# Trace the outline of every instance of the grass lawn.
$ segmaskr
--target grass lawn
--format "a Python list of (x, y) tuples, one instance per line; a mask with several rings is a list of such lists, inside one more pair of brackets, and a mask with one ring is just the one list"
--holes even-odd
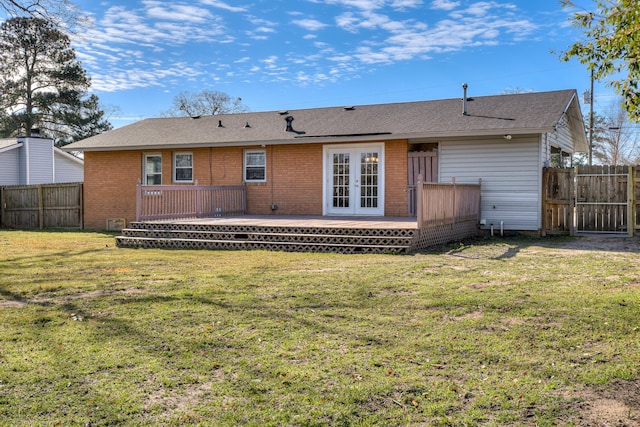
[(640, 248), (634, 240), (621, 249), (592, 250), (571, 239), (484, 239), (412, 255), (350, 255), (239, 251), (141, 250), (115, 248), (113, 235), (87, 232), (31, 232), (0, 230), (0, 425), (15, 426), (405, 426), (467, 426), (640, 425)]

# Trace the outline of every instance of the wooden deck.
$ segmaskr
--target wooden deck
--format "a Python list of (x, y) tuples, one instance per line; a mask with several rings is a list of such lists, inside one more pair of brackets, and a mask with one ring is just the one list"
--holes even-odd
[(344, 228), (357, 228), (362, 229), (371, 228), (400, 229), (417, 229), (417, 221), (415, 217), (389, 217), (355, 216), (308, 216), (300, 215), (296, 216), (290, 215), (243, 215), (241, 216), (206, 218), (182, 219), (163, 221), (155, 221), (149, 223), (159, 222), (167, 224), (190, 224), (213, 225), (250, 226), (285, 227), (313, 227)]
[(257, 249), (304, 252), (374, 253), (408, 253), (418, 233), (416, 218), (406, 217), (335, 217), (321, 216), (245, 215), (240, 216), (188, 219), (180, 219), (132, 223), (116, 240), (119, 247), (148, 248), (236, 249)]

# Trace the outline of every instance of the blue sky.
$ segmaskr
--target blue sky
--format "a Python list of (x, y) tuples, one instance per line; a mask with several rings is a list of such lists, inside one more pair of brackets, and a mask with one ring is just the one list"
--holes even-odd
[[(561, 62), (556, 54), (571, 45), (580, 34), (568, 22), (570, 11), (561, 8), (559, 0), (497, 0), (493, 1), (441, 0), (239, 0), (164, 0), (114, 1), (76, 0), (76, 4), (86, 16), (87, 29), (72, 40), (78, 56), (92, 80), (92, 90), (105, 106), (118, 109), (109, 119), (115, 127), (160, 114), (170, 108), (173, 97), (181, 91), (217, 90), (239, 98), (252, 111), (276, 110), (423, 100), (460, 97), (462, 83), (468, 83), (470, 96), (493, 95), (516, 89), (541, 91), (574, 88), (581, 94), (589, 87), (589, 73), (578, 61)], [(596, 106), (613, 98), (611, 89), (596, 85)]]

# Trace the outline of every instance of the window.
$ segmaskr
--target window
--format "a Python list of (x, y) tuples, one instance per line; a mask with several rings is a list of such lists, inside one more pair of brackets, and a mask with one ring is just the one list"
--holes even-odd
[(144, 185), (162, 185), (162, 156), (159, 154), (144, 154)]
[(256, 149), (254, 150), (245, 150), (244, 155), (244, 182), (266, 182), (266, 150), (262, 149)]
[(182, 182), (193, 182), (193, 154), (186, 152), (180, 152), (174, 153), (173, 164), (173, 181), (177, 183)]

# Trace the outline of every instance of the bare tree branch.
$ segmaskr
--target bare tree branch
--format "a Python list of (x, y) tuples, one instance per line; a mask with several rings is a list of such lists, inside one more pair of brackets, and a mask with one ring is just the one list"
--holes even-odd
[(74, 29), (78, 26), (80, 13), (77, 7), (69, 0), (0, 0), (0, 11), (4, 11), (8, 19), (16, 17), (28, 17), (39, 18), (55, 25), (56, 27), (63, 28), (68, 32), (74, 32)]

